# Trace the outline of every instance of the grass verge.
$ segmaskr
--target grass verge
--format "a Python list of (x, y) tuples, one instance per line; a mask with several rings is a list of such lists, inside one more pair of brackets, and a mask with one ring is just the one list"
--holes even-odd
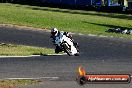
[(50, 54), (54, 54), (54, 50), (52, 49), (37, 47), (33, 47), (29, 46), (19, 45), (9, 44), (1, 43), (0, 46), (0, 56), (20, 56), (35, 55), (41, 55)]
[(0, 83), (0, 88), (14, 88), (18, 86), (24, 86), (38, 83), (41, 81), (38, 80), (1, 80)]
[(106, 33), (105, 31), (110, 28), (132, 28), (132, 15), (130, 14), (125, 14), (109, 13), (97, 12), (91, 11), (73, 10), (63, 9), (46, 7), (42, 7), (23, 5), (3, 3), (0, 3), (0, 23), (3, 24), (13, 24), (18, 25), (29, 26), (39, 28), (44, 28), (48, 29), (53, 27), (57, 27), (59, 29), (64, 31), (68, 31), (78, 33), (88, 34), (105, 35), (110, 36), (121, 37), (132, 38), (132, 35), (110, 33)]

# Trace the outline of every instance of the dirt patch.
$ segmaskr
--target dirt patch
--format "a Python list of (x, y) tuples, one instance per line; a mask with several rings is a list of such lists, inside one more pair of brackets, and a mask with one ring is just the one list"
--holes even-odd
[(41, 30), (42, 31), (49, 32), (51, 31), (46, 28), (37, 28), (25, 26), (14, 25), (10, 24), (0, 24), (0, 27), (13, 28), (20, 30), (29, 30), (36, 31)]
[(13, 88), (17, 86), (14, 84), (2, 83), (0, 83), (0, 88)]

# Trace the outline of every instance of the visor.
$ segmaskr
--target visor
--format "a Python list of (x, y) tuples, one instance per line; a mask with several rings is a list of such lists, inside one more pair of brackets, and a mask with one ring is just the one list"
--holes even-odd
[(58, 32), (51, 32), (52, 35), (54, 35)]

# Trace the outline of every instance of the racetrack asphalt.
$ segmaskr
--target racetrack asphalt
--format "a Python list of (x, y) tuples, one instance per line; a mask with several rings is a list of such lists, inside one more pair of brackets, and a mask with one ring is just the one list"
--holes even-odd
[[(77, 74), (77, 70), (79, 66), (83, 66), (86, 70), (87, 73), (97, 73), (110, 74), (108, 73), (116, 74), (120, 73), (125, 74), (131, 74), (132, 76), (132, 53), (131, 55), (132, 47), (132, 39), (112, 38), (96, 37), (84, 35), (79, 36), (81, 35), (74, 34), (73, 36), (75, 41), (79, 43), (80, 47), (80, 56), (57, 55), (53, 55), (36, 57), (24, 57), (18, 58), (20, 57), (10, 58), (0, 58), (0, 79), (9, 78), (20, 78), (25, 77), (23, 78), (49, 77), (59, 77), (59, 78), (53, 81), (42, 79), (44, 81), (40, 84), (22, 87), (25, 88), (78, 88), (82, 87), (87, 88), (87, 87), (92, 88), (132, 88), (131, 82), (130, 84), (87, 84), (84, 86), (79, 86), (75, 81)], [(0, 42), (3, 43), (24, 44), (22, 45), (36, 46), (43, 47), (54, 48), (50, 39), (50, 33), (46, 31), (38, 30), (31, 30), (27, 28), (8, 27), (0, 26)]]

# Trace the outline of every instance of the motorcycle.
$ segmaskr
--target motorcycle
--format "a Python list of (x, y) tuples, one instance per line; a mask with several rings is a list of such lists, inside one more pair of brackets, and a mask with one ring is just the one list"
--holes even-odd
[(73, 40), (69, 38), (65, 35), (60, 35), (62, 36), (57, 37), (55, 41), (55, 44), (59, 46), (60, 47), (62, 47), (60, 48), (70, 56), (76, 55), (74, 56), (79, 56), (79, 49), (74, 45)]

